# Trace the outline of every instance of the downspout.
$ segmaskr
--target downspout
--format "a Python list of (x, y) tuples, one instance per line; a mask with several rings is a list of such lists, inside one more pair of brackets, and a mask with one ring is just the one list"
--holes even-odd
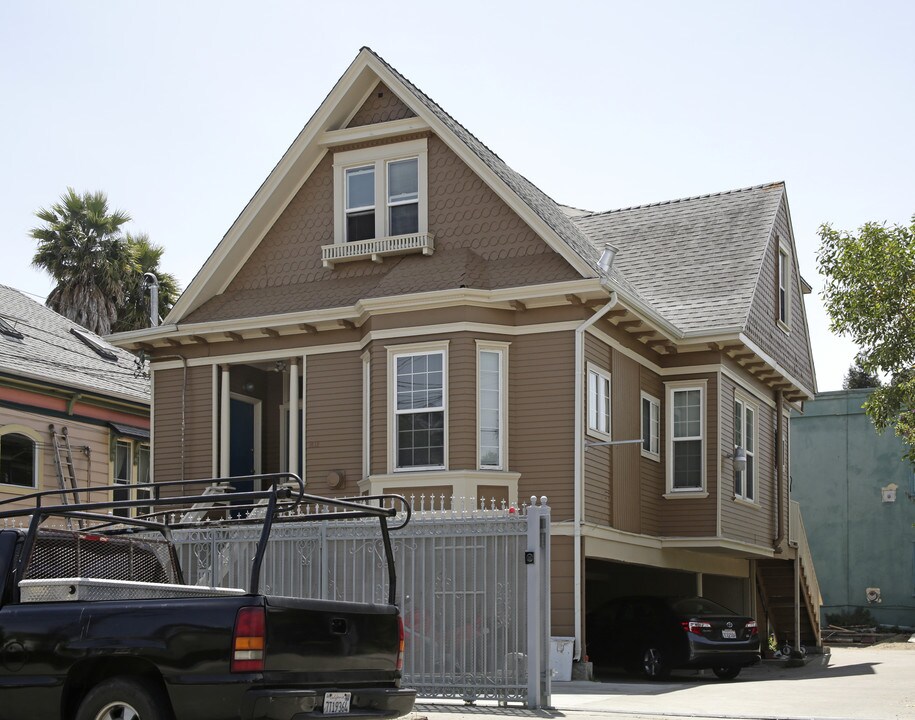
[(583, 473), (584, 428), (583, 408), (584, 338), (585, 332), (618, 304), (617, 292), (610, 287), (606, 280), (602, 280), (601, 284), (610, 294), (608, 302), (598, 311), (575, 328), (575, 404), (574, 491), (574, 538), (573, 542), (574, 558), (574, 612), (575, 660), (581, 660), (582, 654), (581, 640), (582, 636), (582, 536), (584, 471)]
[(784, 516), (782, 509), (783, 494), (785, 494), (784, 461), (784, 451), (783, 390), (779, 389), (776, 392), (776, 445), (775, 449), (776, 469), (776, 491), (775, 516), (777, 535), (774, 542), (774, 552), (778, 554), (782, 553), (785, 539)]

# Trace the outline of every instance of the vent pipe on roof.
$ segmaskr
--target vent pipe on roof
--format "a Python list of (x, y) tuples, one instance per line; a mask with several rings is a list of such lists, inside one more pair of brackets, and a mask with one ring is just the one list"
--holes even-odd
[(616, 255), (619, 249), (609, 243), (606, 244), (598, 262), (598, 267), (605, 273), (609, 273), (614, 261)]
[(144, 286), (150, 291), (150, 327), (157, 327), (159, 323), (158, 304), (159, 306), (158, 298), (159, 282), (155, 274), (148, 272), (143, 275)]

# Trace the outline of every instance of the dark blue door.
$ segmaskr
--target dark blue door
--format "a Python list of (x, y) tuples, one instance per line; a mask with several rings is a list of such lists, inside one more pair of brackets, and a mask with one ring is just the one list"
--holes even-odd
[[(229, 474), (233, 477), (253, 475), (255, 471), (255, 404), (232, 398), (230, 402), (230, 453)], [(254, 489), (254, 480), (232, 482), (236, 491), (250, 491)]]

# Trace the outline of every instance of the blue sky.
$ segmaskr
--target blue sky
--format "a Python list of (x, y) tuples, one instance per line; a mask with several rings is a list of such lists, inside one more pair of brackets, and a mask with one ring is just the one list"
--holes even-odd
[(838, 389), (855, 351), (851, 343), (831, 336), (817, 295), (822, 283), (816, 272), (817, 227), (824, 221), (850, 231), (869, 221), (907, 224), (915, 211), (915, 2), (519, 2), (401, 3), (221, 2), (34, 1), (0, 5), (0, 131), (4, 140), (0, 177), (1, 283), (41, 296), (51, 289), (49, 277), (30, 268), (35, 209), (53, 203), (69, 185), (80, 191), (100, 189), (134, 218), (129, 230), (146, 232), (166, 249), (163, 264), (185, 287), (358, 51), (368, 44), (520, 172), (560, 202), (593, 210), (605, 210), (785, 180), (802, 273), (815, 288), (806, 305), (820, 390)]

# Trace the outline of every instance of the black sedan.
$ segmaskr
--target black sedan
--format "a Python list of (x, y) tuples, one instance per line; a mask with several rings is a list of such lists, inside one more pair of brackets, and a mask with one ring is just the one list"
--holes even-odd
[(711, 668), (718, 678), (734, 679), (744, 667), (760, 661), (760, 643), (757, 624), (754, 619), (737, 614), (703, 597), (673, 598), (638, 596), (618, 598), (607, 603), (588, 615), (588, 657), (597, 665), (621, 665), (631, 672), (641, 672), (650, 679), (667, 678), (673, 668)]

